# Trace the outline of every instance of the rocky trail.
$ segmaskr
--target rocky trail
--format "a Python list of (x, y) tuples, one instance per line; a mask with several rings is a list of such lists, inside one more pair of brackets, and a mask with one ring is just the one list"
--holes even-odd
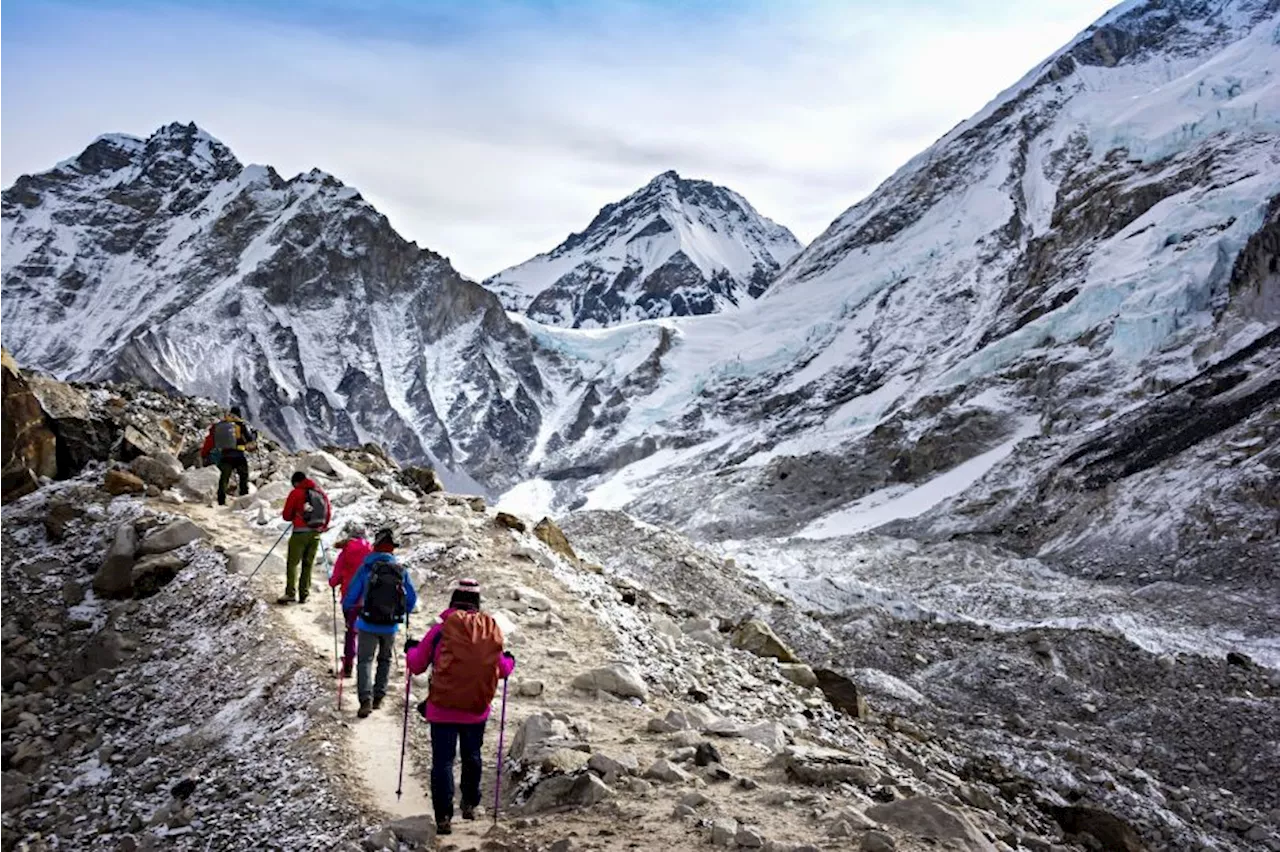
[[(811, 617), (728, 561), (699, 550), (676, 534), (620, 517), (588, 515), (560, 526), (497, 511), (478, 498), (444, 493), (429, 470), (401, 469), (372, 447), (289, 454), (269, 445), (253, 462), (253, 492), (223, 508), (213, 504), (216, 471), (179, 462), (202, 416), (141, 392), (124, 398), (102, 394), (87, 401), (126, 421), (127, 463), (118, 440), (76, 472), (4, 505), (3, 850), (314, 849), (546, 852), (723, 848), (796, 852), (824, 849), (992, 852), (1280, 849), (1274, 828), (1280, 818), (1231, 793), (1165, 782), (1135, 760), (1123, 765), (1068, 738), (1037, 751), (1005, 752), (999, 740), (956, 739), (946, 715), (868, 695), (835, 649), (850, 647), (843, 623)], [(279, 512), (293, 470), (307, 471), (333, 498), (335, 531), (348, 520), (396, 529), (404, 544), (398, 552), (420, 593), (410, 635), (420, 637), (460, 576), (475, 577), (519, 664), (509, 684), (501, 817), (491, 819), (500, 720), (495, 712), (486, 731), (482, 813), (476, 822), (456, 821), (453, 835), (435, 838), (428, 793), (429, 727), (411, 713), (403, 797), (395, 797), (404, 705), (402, 655), (397, 653), (386, 704), (366, 720), (357, 719), (354, 679), (346, 682), (342, 710), (336, 708), (332, 606), (319, 564), (308, 605), (277, 607), (285, 561), (279, 549), (250, 582), (249, 575), (280, 532)], [(1267, 674), (1241, 664), (1222, 685), (1258, 737), (1269, 738)], [(1210, 670), (1178, 660), (1177, 670), (1210, 685)], [(1098, 780), (1084, 787), (1071, 770), (1073, 760)], [(889, 685), (909, 697), (911, 688), (884, 675), (877, 696)], [(427, 682), (417, 678), (409, 702), (422, 700)]]

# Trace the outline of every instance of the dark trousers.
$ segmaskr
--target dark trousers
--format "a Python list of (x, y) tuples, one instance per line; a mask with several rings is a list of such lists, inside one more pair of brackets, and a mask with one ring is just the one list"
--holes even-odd
[(469, 724), (444, 723), (432, 722), (430, 726), (432, 745), (431, 791), (434, 814), (437, 821), (452, 818), (454, 793), (453, 765), (461, 743), (461, 797), (464, 807), (474, 807), (479, 805), (481, 797), (480, 786), (482, 770), (482, 749), (485, 723)]
[(360, 607), (355, 607), (344, 611), (345, 629), (343, 659), (342, 658), (343, 673), (348, 676), (351, 672), (357, 651), (357, 630), (355, 624), (360, 612)]
[[(357, 683), (358, 697), (362, 703), (367, 700), (385, 697), (387, 689), (394, 644), (397, 637), (395, 633), (382, 634), (365, 631), (358, 631)], [(376, 657), (376, 673), (371, 672)]]
[(247, 457), (242, 454), (228, 456), (225, 452), (218, 463), (220, 474), (217, 490), (217, 500), (220, 505), (225, 505), (228, 485), (233, 474), (238, 475), (238, 494), (243, 496), (248, 494), (249, 480), (249, 470)]

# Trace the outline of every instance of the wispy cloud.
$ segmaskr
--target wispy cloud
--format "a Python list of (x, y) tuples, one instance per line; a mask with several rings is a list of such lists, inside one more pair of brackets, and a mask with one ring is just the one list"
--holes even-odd
[(398, 2), (214, 3), (191, 8), (163, 2), (40, 4), (11, 2), (3, 6), (3, 181), (47, 167), (108, 130), (144, 135), (165, 122), (194, 120), (229, 144), (244, 161), (270, 163), (287, 174), (317, 166), (358, 187), (406, 236), (451, 257), (463, 272), (480, 278), (551, 247), (607, 204), (668, 168), (731, 186), (806, 241), (898, 167), (1106, 10), (1099, 0), (1042, 0), (1030, 5), (988, 0), (882, 3), (490, 2), (458, 5)]

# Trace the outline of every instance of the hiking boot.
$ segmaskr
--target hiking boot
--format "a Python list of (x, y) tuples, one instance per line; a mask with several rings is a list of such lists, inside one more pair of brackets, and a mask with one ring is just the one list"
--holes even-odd
[(461, 815), (464, 820), (476, 820), (476, 806), (463, 803), (461, 807)]
[(300, 595), (298, 599), (298, 604), (301, 605), (305, 604), (307, 601), (307, 595)]
[(360, 701), (359, 709), (357, 715), (360, 718), (365, 718), (369, 716), (372, 711), (372, 707), (371, 702), (367, 699), (365, 699)]
[(385, 696), (375, 696), (372, 703), (372, 708), (375, 710), (382, 708), (381, 707)]
[(353, 668), (351, 664), (344, 663), (342, 666), (341, 671), (340, 677), (343, 679), (348, 679), (352, 677), (352, 670)]
[(451, 817), (437, 820), (436, 827), (436, 833), (439, 835), (448, 835), (452, 833)]
[(295, 603), (295, 598), (290, 595), (284, 595), (277, 599), (276, 603), (279, 605), (287, 605)]

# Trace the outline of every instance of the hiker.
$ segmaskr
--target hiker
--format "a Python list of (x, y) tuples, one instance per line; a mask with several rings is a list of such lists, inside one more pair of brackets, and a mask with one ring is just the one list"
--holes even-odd
[(345, 605), (343, 610), (345, 629), (341, 672), (340, 677), (349, 678), (352, 672), (356, 651), (357, 634), (356, 621), (360, 611), (359, 606), (346, 607), (345, 602), (350, 585), (365, 558), (372, 552), (372, 547), (366, 539), (363, 525), (349, 521), (344, 528), (340, 539), (335, 542), (335, 547), (340, 551), (333, 563), (329, 584), (331, 588), (340, 588), (340, 596)]
[[(376, 533), (372, 552), (363, 561), (343, 598), (343, 609), (358, 608), (357, 627), (357, 684), (359, 703), (358, 717), (368, 717), (372, 710), (380, 708), (386, 693), (395, 639), (400, 624), (416, 606), (417, 596), (411, 578), (393, 555), (397, 545), (392, 530), (385, 528)], [(376, 675), (371, 679), (370, 669), (376, 653), (377, 659)]]
[(504, 649), (504, 637), (493, 617), (481, 610), (480, 586), (474, 579), (461, 579), (452, 593), (449, 604), (422, 641), (406, 640), (406, 663), (411, 673), (420, 674), (430, 666), (433, 670), (427, 699), (417, 709), (430, 724), (432, 747), (431, 793), (438, 834), (451, 834), (454, 792), (453, 763), (461, 744), (461, 816), (471, 821), (481, 800), (482, 746), (485, 727), (499, 680), (509, 677), (515, 667), (515, 657)]
[(286, 499), (282, 514), (283, 519), (292, 523), (292, 534), (289, 540), (287, 554), (285, 594), (277, 600), (277, 604), (286, 605), (296, 601), (300, 604), (305, 604), (311, 589), (312, 569), (321, 543), (320, 534), (328, 529), (331, 516), (331, 504), (325, 492), (303, 472), (297, 470), (291, 478), (293, 488)]
[(228, 486), (233, 472), (238, 478), (238, 495), (243, 496), (249, 493), (249, 474), (247, 453), (256, 443), (258, 437), (255, 431), (243, 421), (241, 410), (238, 406), (232, 406), (223, 418), (211, 425), (201, 448), (200, 453), (205, 465), (214, 464), (219, 468), (220, 474), (217, 490), (217, 503), (225, 506)]

